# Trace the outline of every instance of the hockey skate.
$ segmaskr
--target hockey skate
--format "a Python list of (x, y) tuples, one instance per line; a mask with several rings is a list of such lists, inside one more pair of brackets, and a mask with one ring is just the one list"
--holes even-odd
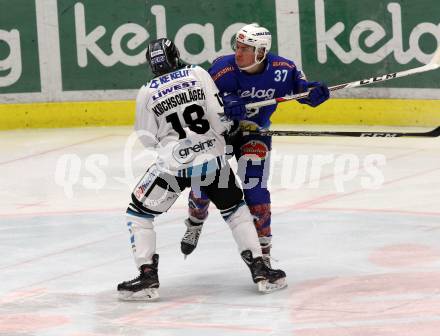
[(243, 259), (250, 269), (253, 281), (258, 285), (258, 290), (263, 293), (269, 293), (283, 288), (287, 286), (286, 275), (284, 271), (280, 270), (275, 270), (266, 266), (262, 257), (253, 258), (252, 251), (246, 250), (241, 253), (242, 260)]
[(187, 225), (187, 229), (181, 241), (181, 251), (185, 256), (186, 259), (187, 255), (191, 254), (197, 246), (198, 242), (201, 232), (203, 224), (203, 223), (198, 224), (193, 222), (189, 219), (186, 219), (185, 222), (186, 227)]
[(159, 286), (158, 271), (158, 265), (159, 255), (154, 253), (153, 258), (153, 264), (149, 265), (143, 265), (141, 268), (141, 272), (139, 276), (134, 279), (130, 281), (126, 281), (121, 283), (117, 285), (117, 290), (119, 294), (119, 299), (125, 301), (151, 301), (155, 300), (159, 298), (159, 294), (158, 290)]
[(262, 256), (264, 263), (267, 267), (271, 269), (272, 268), (271, 263), (271, 259), (272, 259), (270, 254), (271, 246), (271, 238), (264, 237), (260, 237), (259, 239), (262, 252)]
[(271, 268), (272, 268), (271, 263), (271, 258), (270, 254), (263, 254), (262, 259), (263, 257), (263, 261), (266, 266), (266, 267)]

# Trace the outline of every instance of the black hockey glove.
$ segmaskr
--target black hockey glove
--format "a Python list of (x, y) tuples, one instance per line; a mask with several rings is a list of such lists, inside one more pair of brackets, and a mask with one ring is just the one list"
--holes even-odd
[(225, 141), (227, 145), (232, 145), (240, 136), (241, 138), (241, 132), (240, 125), (239, 121), (234, 120), (229, 132), (223, 134)]

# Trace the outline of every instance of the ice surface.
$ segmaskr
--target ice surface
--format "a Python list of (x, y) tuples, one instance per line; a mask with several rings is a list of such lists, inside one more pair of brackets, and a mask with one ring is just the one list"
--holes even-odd
[[(182, 195), (171, 210), (156, 220), (159, 253), (160, 301), (152, 303), (117, 301), (116, 284), (138, 275), (132, 259), (124, 217), (131, 188), (153, 158), (143, 154), (140, 144), (135, 142), (129, 127), (53, 130), (7, 131), (0, 134), (0, 335), (78, 336), (147, 335), (297, 335), (301, 336), (378, 335), (435, 336), (440, 328), (440, 139), (275, 138), (271, 185), (273, 208), (273, 256), (280, 261), (273, 264), (287, 271), (289, 285), (287, 289), (267, 295), (258, 294), (247, 269), (241, 260), (229, 230), (214, 206), (204, 227), (198, 249), (184, 261), (180, 251), (180, 239), (185, 231), (186, 193)], [(368, 160), (380, 166), (373, 169)]]

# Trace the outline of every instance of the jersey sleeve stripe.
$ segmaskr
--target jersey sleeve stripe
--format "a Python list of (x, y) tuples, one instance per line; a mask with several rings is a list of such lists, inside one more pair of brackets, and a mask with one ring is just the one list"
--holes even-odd
[(231, 65), (220, 70), (215, 74), (212, 77), (213, 80), (216, 81), (220, 78), (227, 73), (234, 71), (234, 69)]

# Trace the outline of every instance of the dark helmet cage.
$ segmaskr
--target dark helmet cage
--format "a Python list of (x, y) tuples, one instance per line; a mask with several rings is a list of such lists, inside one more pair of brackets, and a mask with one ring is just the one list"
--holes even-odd
[(180, 57), (179, 51), (173, 42), (165, 38), (161, 38), (154, 41), (149, 44), (146, 54), (146, 58), (150, 66), (153, 73), (157, 76), (159, 76), (175, 70), (181, 66)]

